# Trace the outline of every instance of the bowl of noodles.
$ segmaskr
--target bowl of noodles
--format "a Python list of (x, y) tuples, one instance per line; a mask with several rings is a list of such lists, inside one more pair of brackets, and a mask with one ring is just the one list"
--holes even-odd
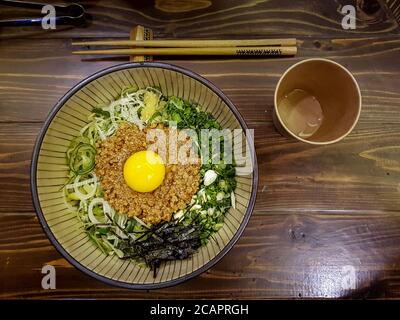
[(49, 115), (38, 137), (34, 150), (31, 168), (31, 189), (35, 208), (44, 231), (58, 251), (73, 265), (87, 274), (110, 285), (133, 289), (151, 289), (174, 285), (189, 279), (207, 270), (220, 260), (236, 243), (248, 222), (254, 206), (257, 189), (258, 171), (252, 136), (240, 114), (230, 100), (213, 84), (191, 71), (169, 64), (147, 62), (122, 64), (100, 71), (76, 85), (58, 102)]

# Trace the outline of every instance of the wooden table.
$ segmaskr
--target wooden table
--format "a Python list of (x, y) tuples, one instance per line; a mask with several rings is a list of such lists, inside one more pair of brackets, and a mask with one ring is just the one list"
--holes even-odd
[[(87, 27), (59, 27), (54, 31), (45, 31), (38, 27), (0, 28), (0, 298), (284, 298), (339, 297), (400, 298), (400, 1), (358, 1), (357, 30), (342, 30), (340, 7), (356, 1), (297, 0), (193, 1), (154, 0), (146, 1), (81, 1), (93, 18)], [(76, 83), (98, 70), (127, 61), (123, 58), (82, 60), (79, 56), (71, 55), (71, 39), (127, 37), (133, 24), (139, 24), (153, 28), (156, 38), (203, 38), (296, 37), (300, 40), (298, 57), (285, 59), (263, 59), (171, 58), (162, 60), (191, 69), (212, 81), (232, 99), (250, 127), (255, 129), (255, 139), (260, 175), (257, 203), (251, 220), (239, 242), (215, 267), (198, 277), (176, 287), (152, 291), (130, 291), (106, 286), (85, 275), (70, 265), (58, 254), (41, 229), (31, 202), (29, 172), (32, 149), (37, 135), (47, 114), (60, 97)], [(274, 89), (280, 75), (293, 63), (309, 57), (331, 58), (349, 68), (359, 82), (363, 97), (363, 111), (359, 122), (353, 133), (342, 142), (327, 146), (310, 146), (282, 137), (275, 131), (271, 119)], [(57, 273), (57, 290), (41, 290), (41, 267), (46, 264), (55, 265)], [(16, 16), (18, 10), (1, 7), (0, 18)], [(355, 289), (351, 289), (343, 278), (355, 271)]]

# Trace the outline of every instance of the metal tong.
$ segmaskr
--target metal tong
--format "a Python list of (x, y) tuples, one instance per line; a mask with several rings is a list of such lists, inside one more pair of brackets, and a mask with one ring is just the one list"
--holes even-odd
[[(56, 11), (56, 15), (55, 20), (56, 24), (63, 25), (77, 25), (82, 24), (85, 20), (86, 13), (84, 7), (81, 5), (76, 3), (66, 4), (67, 5), (60, 4), (54, 5), (52, 4)], [(0, 20), (0, 26), (22, 26), (41, 25), (43, 17), (34, 17), (30, 18), (26, 18), (12, 19)], [(41, 10), (47, 3), (41, 3), (25, 1), (0, 0), (0, 5), (4, 5), (9, 6), (22, 8), (37, 9), (41, 12)]]

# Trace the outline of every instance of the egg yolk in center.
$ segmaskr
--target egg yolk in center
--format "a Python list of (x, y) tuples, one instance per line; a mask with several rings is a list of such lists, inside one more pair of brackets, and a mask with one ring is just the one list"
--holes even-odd
[(140, 192), (149, 192), (153, 191), (160, 186), (164, 179), (165, 173), (165, 166), (161, 157), (157, 153), (147, 150), (135, 153), (127, 159), (124, 165), (123, 173), (126, 184), (135, 191)]

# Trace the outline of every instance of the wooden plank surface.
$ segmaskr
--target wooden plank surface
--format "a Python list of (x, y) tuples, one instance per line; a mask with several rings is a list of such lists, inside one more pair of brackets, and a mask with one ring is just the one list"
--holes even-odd
[[(393, 13), (387, 8), (390, 4), (394, 13), (397, 6), (392, 0), (334, 0), (330, 1), (316, 0), (311, 1), (307, 0), (288, 1), (276, 0), (235, 0), (227, 1), (195, 0), (191, 1), (181, 0), (102, 0), (98, 1), (87, 0), (78, 2), (86, 8), (90, 15), (87, 24), (82, 27), (59, 26), (54, 32), (44, 32), (40, 29), (31, 27), (11, 28), (4, 29), (0, 34), (1, 38), (20, 37), (40, 38), (77, 37), (127, 37), (133, 24), (140, 24), (152, 28), (158, 37), (211, 38), (219, 38), (223, 36), (244, 37), (249, 35), (253, 37), (276, 36), (283, 34), (308, 37), (313, 36), (333, 36), (337, 37), (362, 36), (375, 36), (398, 33), (398, 24)], [(343, 17), (340, 12), (341, 8), (349, 4), (356, 4), (358, 14), (358, 29), (349, 31), (343, 30), (340, 22)], [(1, 7), (0, 18), (17, 17), (23, 16), (20, 9)], [(46, 0), (36, 0), (46, 4)], [(30, 10), (31, 16), (36, 14)]]
[[(400, 212), (400, 48), (397, 1), (379, 1), (379, 7), (372, 1), (359, 1), (357, 30), (349, 32), (341, 28), (339, 10), (346, 1), (265, 1), (259, 0), (237, 1), (176, 1), (132, 2), (118, 1), (83, 1), (93, 19), (87, 28), (61, 28), (51, 33), (34, 27), (0, 29), (0, 298), (60, 298), (64, 297), (107, 298), (272, 298), (343, 297), (400, 298), (400, 250), (399, 244)], [(44, 235), (34, 213), (29, 190), (29, 168), (33, 144), (47, 114), (60, 97), (76, 83), (100, 69), (127, 61), (123, 58), (96, 58), (83, 61), (79, 57), (71, 55), (71, 38), (95, 38), (127, 37), (132, 23), (140, 23), (154, 29), (156, 38), (219, 38), (277, 36), (296, 36), (299, 40), (299, 54), (296, 58), (244, 60), (214, 58), (196, 59), (170, 57), (163, 60), (198, 72), (219, 86), (234, 102), (250, 127), (254, 129), (260, 176), (258, 196), (253, 217), (238, 245), (216, 266), (201, 276), (177, 287), (153, 291), (126, 291), (105, 286), (77, 271), (58, 254)], [(363, 112), (355, 131), (341, 143), (322, 147), (308, 146), (280, 136), (272, 126), (273, 91), (280, 76), (291, 64), (309, 57), (326, 57), (343, 64), (353, 72), (361, 87), (363, 98)], [(55, 264), (57, 272), (57, 290), (46, 291), (41, 289), (41, 267), (47, 263)], [(341, 285), (341, 274), (347, 265), (354, 266), (357, 274), (357, 290), (344, 290)], [(0, 17), (17, 15), (16, 9), (0, 9)]]
[[(312, 212), (312, 214), (294, 213), (278, 213), (270, 212), (267, 216), (254, 216), (240, 241), (214, 268), (194, 279), (173, 288), (145, 291), (130, 291), (105, 286), (76, 270), (57, 254), (51, 244), (44, 236), (34, 213), (3, 215), (0, 224), (2, 231), (0, 235), (0, 252), (7, 257), (2, 268), (2, 274), (7, 274), (7, 279), (3, 280), (0, 298), (146, 298), (154, 299), (163, 298), (237, 298), (328, 297), (340, 297), (353, 296), (369, 298), (397, 297), (400, 293), (398, 249), (392, 245), (400, 240), (400, 228), (399, 217), (381, 214), (354, 214), (350, 216), (339, 214)], [(40, 270), (43, 263), (55, 265), (57, 272), (57, 290), (41, 290), (40, 285), (41, 277)], [(342, 266), (353, 265), (357, 268), (357, 292), (342, 290), (341, 278)]]

